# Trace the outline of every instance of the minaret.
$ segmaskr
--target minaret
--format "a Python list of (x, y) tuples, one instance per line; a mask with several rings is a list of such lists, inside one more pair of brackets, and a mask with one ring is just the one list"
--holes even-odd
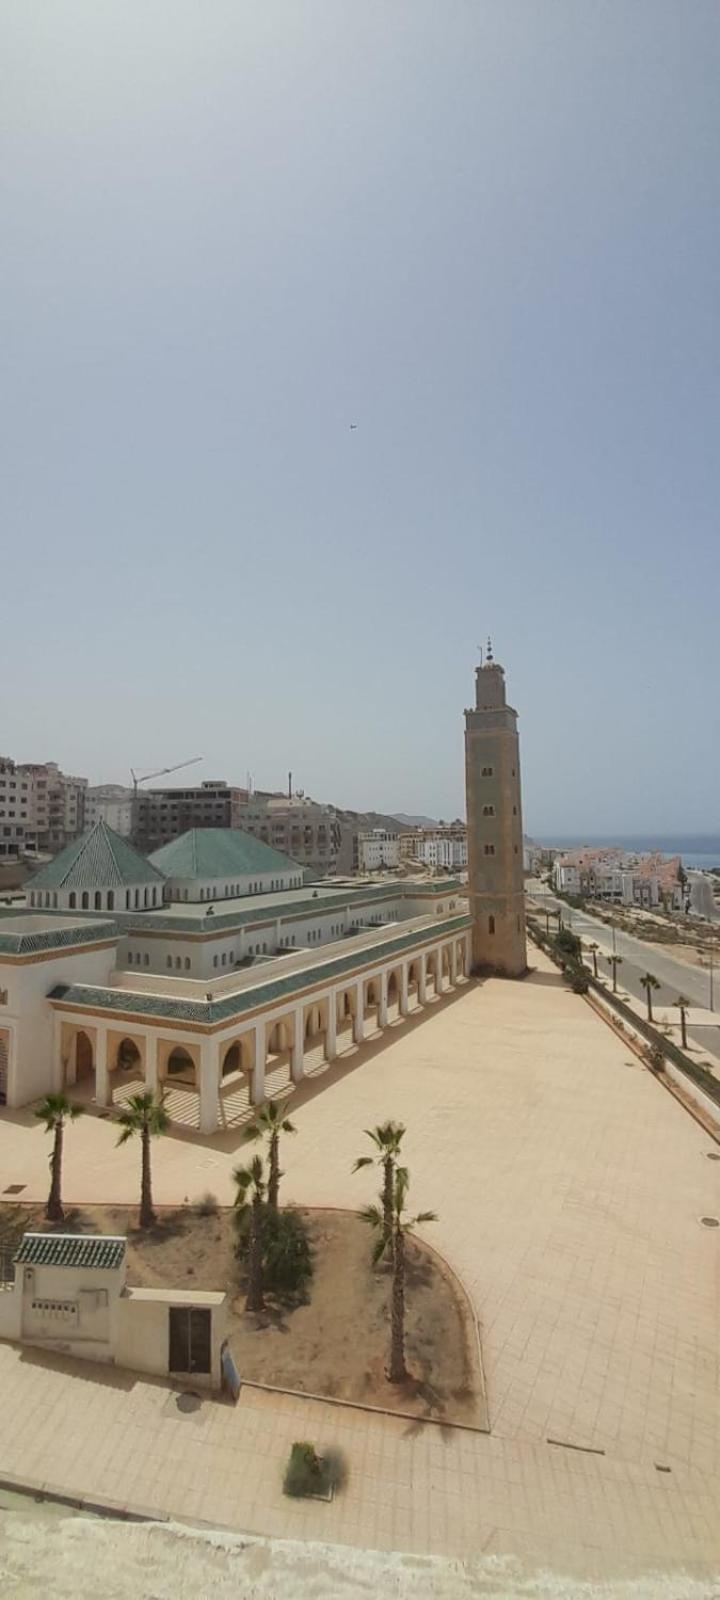
[(520, 977), (527, 969), (524, 896), (520, 769), (516, 711), (506, 703), (504, 670), (494, 659), (489, 639), (485, 661), (476, 670), (476, 708), (465, 711), (466, 729), (465, 737), (468, 844), (468, 892), (473, 924), (473, 971), (492, 970), (510, 977)]

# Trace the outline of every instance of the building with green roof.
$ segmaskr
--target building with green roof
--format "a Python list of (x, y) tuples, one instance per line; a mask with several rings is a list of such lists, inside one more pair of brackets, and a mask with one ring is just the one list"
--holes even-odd
[(33, 876), (28, 885), (28, 899), (30, 907), (69, 911), (128, 911), (161, 906), (163, 898), (163, 873), (101, 819), (80, 838), (71, 843)]
[(232, 899), (251, 894), (261, 894), (301, 888), (304, 880), (304, 868), (253, 836), (238, 829), (196, 828), (169, 842), (151, 855), (149, 861), (166, 881), (165, 899), (172, 901), (201, 902)]

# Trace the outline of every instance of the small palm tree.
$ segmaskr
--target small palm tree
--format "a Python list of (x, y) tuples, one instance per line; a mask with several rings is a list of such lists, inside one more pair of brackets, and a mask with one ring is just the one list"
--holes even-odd
[(353, 1172), (374, 1165), (379, 1165), (383, 1172), (382, 1202), (383, 1206), (385, 1247), (392, 1246), (393, 1232), (394, 1184), (401, 1142), (406, 1130), (403, 1125), (390, 1120), (384, 1124), (365, 1130), (368, 1137), (374, 1144), (377, 1154), (373, 1156), (364, 1156), (357, 1159), (352, 1168)]
[(680, 995), (675, 1003), (676, 1007), (680, 1010), (681, 1038), (683, 1050), (687, 1050), (687, 1033), (686, 1014), (692, 1003), (687, 997)]
[(139, 1225), (142, 1229), (152, 1227), (156, 1221), (152, 1199), (151, 1164), (151, 1138), (163, 1134), (167, 1131), (170, 1119), (161, 1101), (156, 1101), (152, 1092), (130, 1096), (118, 1119), (121, 1129), (117, 1144), (122, 1145), (137, 1133), (141, 1136), (142, 1159), (141, 1168), (141, 1191)]
[(279, 1165), (279, 1137), (281, 1133), (294, 1135), (296, 1128), (288, 1118), (284, 1117), (281, 1109), (276, 1102), (270, 1101), (265, 1104), (248, 1132), (248, 1137), (251, 1141), (266, 1138), (268, 1143), (268, 1172), (267, 1195), (268, 1205), (274, 1210), (278, 1210), (279, 1182), (282, 1175)]
[(76, 1119), (83, 1114), (83, 1107), (73, 1103), (62, 1093), (54, 1093), (46, 1096), (34, 1113), (37, 1118), (44, 1122), (46, 1131), (54, 1134), (53, 1148), (49, 1160), (51, 1175), (51, 1183), (45, 1212), (46, 1220), (54, 1222), (61, 1222), (65, 1219), (61, 1196), (63, 1141), (65, 1123)]
[[(410, 1176), (406, 1168), (398, 1168), (394, 1175), (392, 1202), (392, 1251), (393, 1273), (391, 1307), (391, 1335), (390, 1360), (387, 1375), (391, 1383), (403, 1383), (408, 1376), (405, 1360), (405, 1241), (417, 1224), (438, 1220), (434, 1211), (422, 1212), (411, 1218), (404, 1213)], [(374, 1205), (363, 1209), (359, 1214), (378, 1234), (372, 1256), (375, 1263), (379, 1261), (388, 1248), (384, 1208)]]
[(590, 942), (588, 945), (588, 949), (591, 953), (592, 957), (594, 977), (598, 979), (598, 967), (597, 954), (600, 947), (597, 942)]
[(263, 1283), (262, 1228), (262, 1211), (267, 1187), (261, 1155), (254, 1155), (248, 1167), (237, 1167), (232, 1174), (237, 1191), (234, 1204), (240, 1214), (248, 1207), (248, 1194), (251, 1193), (248, 1265), (248, 1290), (246, 1300), (246, 1310), (256, 1312), (262, 1311), (264, 1307)]
[(617, 967), (623, 963), (623, 959), (620, 955), (612, 954), (607, 957), (608, 964), (612, 967), (613, 976), (612, 981), (612, 987), (613, 993), (617, 993)]
[(650, 973), (648, 972), (640, 978), (640, 984), (644, 989), (646, 994), (648, 1021), (653, 1023), (652, 1000), (652, 991), (660, 988), (659, 981)]

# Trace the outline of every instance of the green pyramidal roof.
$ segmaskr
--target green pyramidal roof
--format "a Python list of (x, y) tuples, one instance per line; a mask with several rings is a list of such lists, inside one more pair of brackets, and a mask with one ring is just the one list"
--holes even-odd
[(162, 881), (162, 873), (101, 819), (90, 831), (69, 845), (28, 881), (28, 889), (88, 889), (98, 887), (112, 887)]
[(14, 1259), (19, 1264), (113, 1270), (121, 1265), (125, 1254), (126, 1240), (124, 1236), (25, 1233)]
[(258, 873), (284, 873), (302, 871), (298, 863), (242, 830), (213, 828), (201, 828), (190, 830), (153, 853), (149, 859), (166, 878), (212, 880)]

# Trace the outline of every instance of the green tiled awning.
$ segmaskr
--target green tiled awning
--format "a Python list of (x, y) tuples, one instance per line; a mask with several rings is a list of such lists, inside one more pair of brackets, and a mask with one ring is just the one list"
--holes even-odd
[(25, 1233), (15, 1258), (16, 1263), (24, 1265), (113, 1270), (121, 1266), (125, 1255), (126, 1239), (120, 1236), (83, 1235), (42, 1233)]

